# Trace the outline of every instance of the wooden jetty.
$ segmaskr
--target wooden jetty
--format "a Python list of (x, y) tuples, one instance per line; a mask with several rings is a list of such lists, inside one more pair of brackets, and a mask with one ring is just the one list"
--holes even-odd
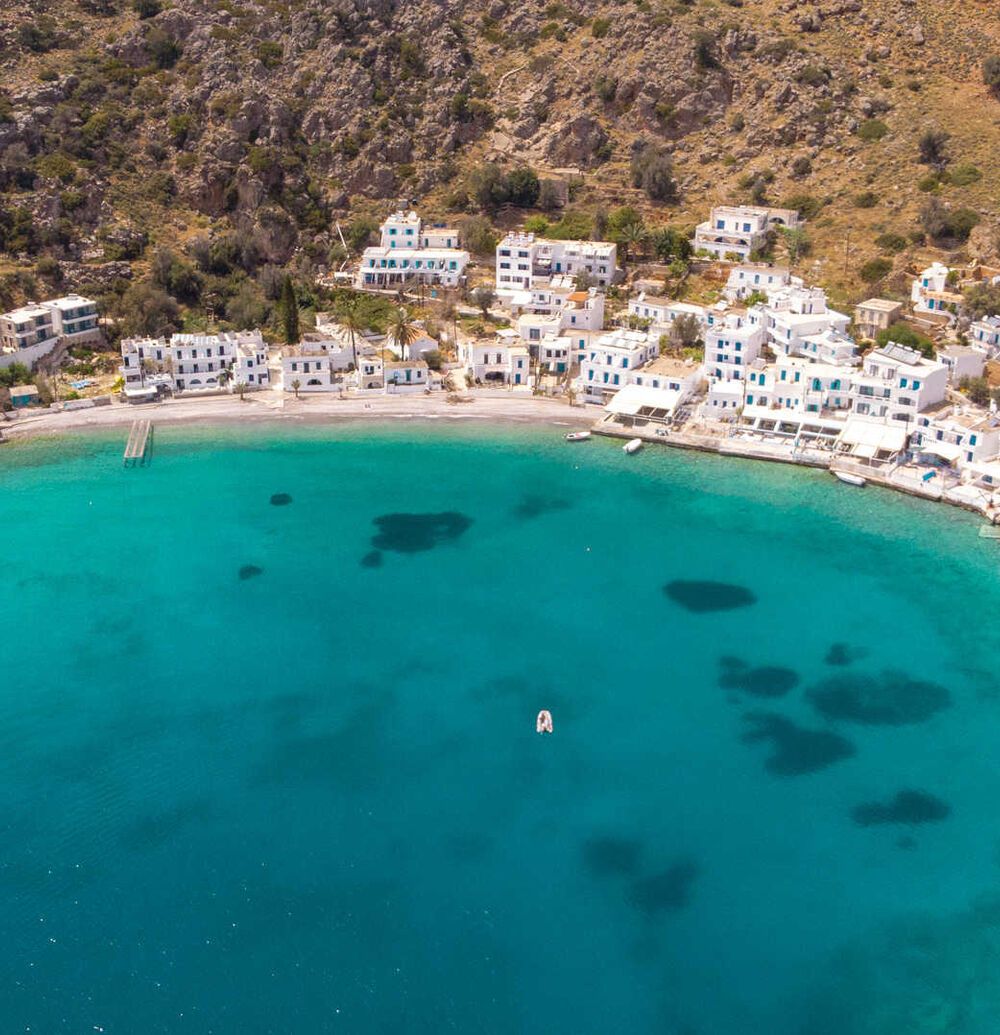
[(131, 427), (124, 451), (123, 462), (125, 466), (134, 466), (145, 462), (152, 437), (152, 421), (148, 420), (135, 420)]

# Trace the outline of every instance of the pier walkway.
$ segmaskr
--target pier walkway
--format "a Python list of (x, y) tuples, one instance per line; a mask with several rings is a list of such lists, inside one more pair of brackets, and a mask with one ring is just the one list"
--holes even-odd
[(152, 436), (152, 423), (149, 419), (133, 421), (123, 454), (123, 465), (132, 466), (145, 463)]

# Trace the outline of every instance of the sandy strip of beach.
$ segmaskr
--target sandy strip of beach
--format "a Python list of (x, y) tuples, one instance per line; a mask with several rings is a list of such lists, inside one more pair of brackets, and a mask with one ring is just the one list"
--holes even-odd
[(280, 391), (270, 390), (246, 395), (244, 402), (234, 395), (187, 397), (136, 406), (122, 404), (74, 410), (34, 412), (0, 424), (3, 436), (10, 440), (36, 435), (57, 435), (78, 430), (90, 430), (126, 426), (136, 419), (150, 419), (154, 425), (245, 422), (333, 423), (362, 420), (466, 420), (499, 423), (529, 423), (581, 428), (589, 428), (602, 412), (592, 407), (571, 406), (565, 401), (488, 389), (468, 392), (461, 402), (450, 402), (444, 394), (406, 394), (343, 399), (332, 393), (304, 395), (297, 399)]

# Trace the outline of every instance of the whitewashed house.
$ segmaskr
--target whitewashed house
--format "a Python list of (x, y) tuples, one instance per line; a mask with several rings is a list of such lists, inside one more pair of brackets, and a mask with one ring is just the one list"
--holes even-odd
[[(801, 355), (826, 361), (835, 361), (836, 356), (847, 362), (852, 362), (856, 351), (846, 332), (850, 322), (849, 316), (828, 308), (825, 292), (819, 287), (792, 286), (774, 291), (763, 308), (763, 323), (768, 335), (769, 343), (776, 354)], [(821, 340), (828, 331), (835, 331), (841, 337), (828, 340), (826, 348)]]
[(252, 390), (270, 387), (270, 375), (268, 365), (269, 350), (259, 330), (237, 332), (219, 336), (220, 341), (225, 338), (232, 342), (235, 353), (235, 359), (232, 369), (232, 382), (234, 386), (243, 386)]
[(971, 324), (968, 336), (972, 347), (982, 352), (989, 358), (995, 358), (1000, 352), (1000, 316), (994, 315), (987, 315)]
[(950, 383), (957, 387), (963, 379), (983, 377), (985, 367), (986, 357), (982, 351), (971, 347), (965, 346), (952, 345), (938, 351), (937, 356), (938, 360), (946, 366)]
[(385, 386), (385, 376), (384, 363), (380, 354), (376, 352), (367, 352), (359, 358), (356, 377), (358, 389), (363, 392), (383, 391)]
[(430, 385), (430, 372), (427, 363), (422, 360), (396, 360), (385, 362), (384, 367), (385, 390), (391, 394), (411, 392), (421, 392), (427, 390)]
[(717, 206), (712, 209), (709, 220), (699, 224), (695, 230), (693, 245), (696, 254), (702, 252), (710, 254), (719, 259), (726, 259), (736, 256), (738, 261), (746, 260), (751, 254), (765, 245), (769, 229), (780, 227), (797, 227), (800, 221), (797, 211), (751, 206)]
[(704, 306), (647, 294), (643, 292), (628, 301), (628, 314), (638, 320), (649, 321), (649, 328), (660, 334), (668, 333), (673, 322), (680, 316), (692, 316), (697, 319), (704, 329), (710, 326), (710, 310)]
[(510, 328), (499, 330), (493, 340), (465, 339), (459, 344), (459, 356), (465, 367), (477, 382), (492, 382), (527, 387), (530, 383), (530, 357), (528, 348), (523, 344), (516, 331)]
[(540, 238), (531, 233), (511, 231), (496, 246), (496, 293), (504, 304), (512, 296), (533, 288), (537, 280), (563, 274), (573, 277), (585, 275), (589, 282), (588, 286), (607, 287), (615, 281), (617, 246), (611, 242), (579, 241), (563, 241)]
[(706, 401), (707, 415), (729, 417), (743, 405), (747, 369), (759, 356), (766, 337), (764, 329), (752, 313), (731, 312), (705, 332), (704, 373), (708, 381), (708, 395)]
[(765, 263), (740, 263), (732, 266), (723, 294), (729, 301), (742, 301), (748, 298), (751, 294), (760, 293), (766, 294), (773, 290), (791, 285), (792, 278), (788, 267), (778, 267)]
[(259, 330), (213, 334), (174, 334), (170, 340), (145, 338), (123, 339), (121, 343), (122, 371), (126, 389), (162, 382), (166, 376), (174, 392), (220, 391), (228, 380), (234, 386), (256, 389), (269, 387), (268, 348)]
[(963, 301), (962, 295), (949, 289), (948, 279), (951, 269), (939, 262), (935, 262), (925, 269), (912, 281), (911, 290), (912, 307), (916, 313), (932, 313), (952, 318), (953, 312)]
[(530, 346), (548, 336), (558, 336), (566, 334), (577, 339), (577, 345), (584, 347), (592, 335), (603, 331), (605, 312), (605, 295), (597, 289), (591, 288), (585, 291), (545, 292), (540, 293), (548, 296), (547, 301), (534, 306), (529, 310), (522, 310), (515, 320), (518, 333)]
[(943, 401), (946, 395), (948, 374), (945, 364), (924, 357), (916, 350), (893, 343), (874, 350), (865, 357), (862, 371), (854, 373), (851, 388), (851, 408), (853, 413), (861, 416), (900, 420), (914, 420), (919, 413)]
[(602, 403), (626, 384), (631, 382), (631, 374), (659, 354), (658, 337), (643, 332), (624, 330), (617, 330), (600, 336), (587, 347), (580, 362), (580, 372), (576, 382), (576, 386), (584, 401)]
[(625, 385), (607, 401), (608, 420), (627, 427), (641, 427), (670, 424), (684, 404), (694, 399), (702, 380), (701, 366), (693, 361), (664, 356), (655, 358), (631, 374), (631, 382)]
[(342, 387), (343, 381), (335, 376), (331, 366), (329, 356), (324, 353), (305, 350), (300, 347), (285, 350), (282, 356), (282, 387), (285, 392), (305, 393), (326, 392), (336, 390)]
[(400, 210), (390, 215), (380, 227), (380, 244), (365, 249), (355, 279), (356, 288), (380, 288), (403, 285), (407, 283), (439, 284), (455, 288), (463, 282), (465, 269), (471, 259), (469, 253), (459, 247), (458, 231), (444, 227), (425, 227), (416, 212)]
[[(130, 396), (151, 398), (158, 392), (161, 385), (166, 389), (173, 390), (173, 379), (171, 370), (171, 355), (169, 346), (163, 338), (138, 337), (121, 339), (120, 346), (122, 364), (119, 368), (123, 378), (126, 396)], [(147, 394), (140, 390), (151, 389)]]
[(945, 409), (940, 413), (919, 415), (916, 420), (916, 429), (910, 437), (910, 449), (920, 460), (920, 454), (929, 455), (961, 470), (968, 464), (981, 463), (994, 459), (1000, 451), (1000, 429), (996, 426), (995, 419), (980, 412), (962, 412)]
[(298, 346), (284, 347), (282, 354), (282, 388), (287, 392), (296, 390), (294, 386), (297, 381), (299, 393), (327, 392), (341, 389), (345, 386), (344, 373), (353, 366), (353, 356), (350, 348), (339, 338), (332, 338), (322, 333), (309, 333), (305, 334)]

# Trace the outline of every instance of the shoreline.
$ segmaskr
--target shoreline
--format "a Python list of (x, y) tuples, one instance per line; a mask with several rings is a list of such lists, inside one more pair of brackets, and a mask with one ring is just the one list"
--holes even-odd
[(39, 413), (0, 424), (6, 442), (76, 431), (128, 427), (134, 420), (150, 420), (155, 425), (171, 425), (260, 423), (331, 424), (385, 420), (469, 420), (486, 422), (564, 426), (569, 430), (589, 429), (598, 415), (553, 399), (495, 393), (489, 390), (469, 393), (463, 402), (450, 402), (442, 395), (426, 396), (421, 394), (342, 399), (327, 393), (287, 399), (275, 392), (248, 394), (244, 402), (231, 395), (170, 400), (139, 406), (118, 405)]
[(741, 459), (860, 474), (868, 484), (931, 502), (942, 503), (969, 511), (994, 524), (1000, 523), (1000, 509), (992, 506), (988, 492), (969, 489), (964, 497), (953, 495), (955, 488), (933, 487), (907, 476), (902, 468), (882, 472), (818, 450), (793, 452), (782, 443), (753, 442), (730, 437), (673, 430), (662, 436), (643, 429), (617, 427), (603, 422), (604, 411), (580, 406), (570, 407), (565, 401), (488, 389), (472, 389), (458, 402), (449, 402), (447, 396), (421, 394), (344, 398), (331, 394), (311, 394), (297, 400), (275, 390), (248, 395), (243, 402), (231, 394), (175, 399), (139, 406), (118, 405), (37, 413), (0, 424), (5, 443), (75, 432), (128, 428), (134, 420), (149, 419), (156, 425), (195, 426), (284, 423), (302, 426), (376, 422), (413, 421), (527, 425), (573, 430), (590, 430), (597, 436), (622, 439), (641, 438), (647, 444)]

